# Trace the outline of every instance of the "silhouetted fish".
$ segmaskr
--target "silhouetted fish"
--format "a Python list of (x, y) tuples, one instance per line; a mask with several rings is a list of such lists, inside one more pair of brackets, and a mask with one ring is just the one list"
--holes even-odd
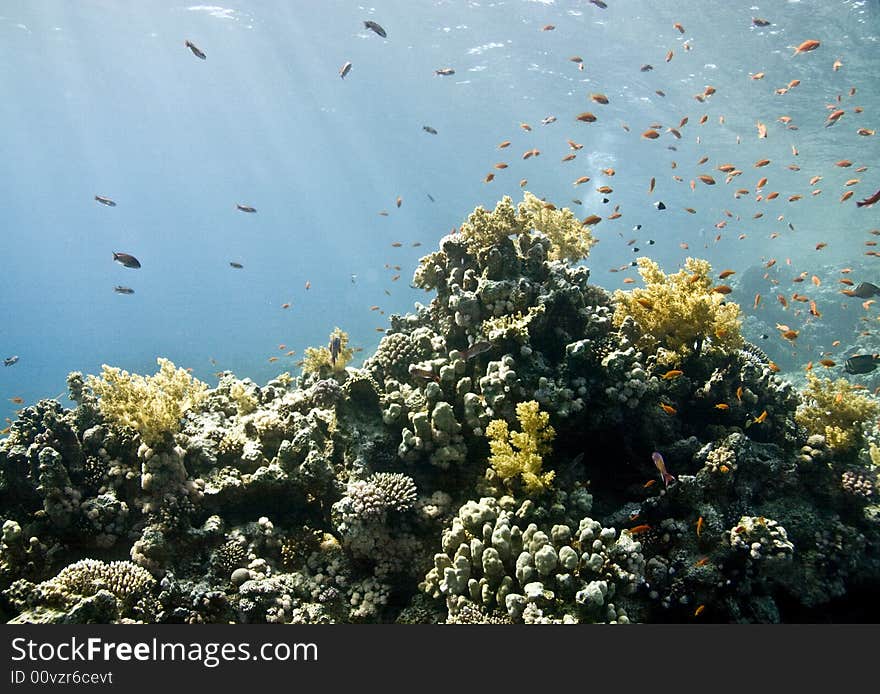
[(244, 266), (240, 263), (236, 262), (229, 262), (229, 265), (233, 268), (238, 269), (242, 269), (243, 267)]
[(130, 295), (135, 293), (133, 289), (125, 286), (118, 285), (114, 287), (114, 292), (120, 294)]
[(3, 362), (6, 367), (13, 365), (19, 361), (19, 356), (15, 355), (7, 358), (5, 358)]
[(236, 208), (242, 212), (251, 213), (255, 213), (258, 211), (254, 207), (246, 205), (240, 204), (236, 204)]
[(203, 60), (207, 59), (206, 58), (206, 54), (197, 47), (194, 43), (189, 40), (185, 40), (185, 46), (189, 48), (195, 56)]
[(421, 128), (426, 132), (433, 135), (437, 135), (438, 131), (432, 127), (428, 125), (425, 125)]
[(140, 262), (133, 256), (129, 254), (120, 252), (113, 252), (113, 260), (125, 267), (137, 269), (141, 267)]
[(352, 67), (352, 63), (350, 61), (346, 61), (340, 69), (339, 73), (341, 78), (345, 78), (350, 71)]
[(869, 282), (862, 282), (855, 287), (853, 294), (858, 297), (866, 299), (875, 296), (880, 295), (880, 287), (877, 286)]
[(382, 26), (372, 20), (368, 20), (364, 22), (364, 27), (370, 29), (383, 38), (387, 38), (386, 32)]
[(105, 206), (114, 207), (116, 206), (116, 202), (111, 199), (100, 195), (95, 195), (94, 199), (101, 204)]

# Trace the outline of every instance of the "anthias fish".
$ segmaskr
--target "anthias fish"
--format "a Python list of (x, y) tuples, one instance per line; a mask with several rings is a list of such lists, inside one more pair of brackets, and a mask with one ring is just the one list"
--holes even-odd
[(656, 451), (652, 453), (652, 459), (656, 467), (660, 473), (665, 486), (668, 487), (670, 482), (675, 481), (675, 477), (668, 472), (662, 454)]
[(141, 263), (133, 256), (129, 254), (120, 252), (113, 252), (113, 260), (127, 268), (135, 268), (133, 269), (141, 268)]

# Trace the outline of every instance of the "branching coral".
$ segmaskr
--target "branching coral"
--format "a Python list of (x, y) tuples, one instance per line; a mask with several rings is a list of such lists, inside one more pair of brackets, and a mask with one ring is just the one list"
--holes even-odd
[(490, 463), (500, 478), (509, 485), (517, 476), (521, 476), (525, 494), (534, 495), (545, 491), (552, 481), (555, 475), (553, 471), (542, 473), (543, 456), (550, 452), (550, 444), (555, 436), (555, 431), (549, 424), (549, 413), (539, 411), (538, 401), (519, 402), (516, 410), (522, 431), (509, 432), (507, 422), (503, 420), (492, 420), (486, 428), (486, 436), (489, 441), (491, 454)]
[(518, 215), (524, 227), (534, 229), (543, 233), (551, 240), (552, 244), (548, 259), (553, 260), (566, 260), (572, 262), (577, 262), (587, 257), (591, 247), (596, 242), (590, 230), (581, 223), (568, 208), (558, 209), (548, 204), (527, 191), (524, 194), (524, 200), (518, 207)]
[(143, 442), (151, 446), (160, 442), (166, 435), (178, 432), (183, 413), (198, 404), (205, 396), (207, 385), (194, 378), (184, 369), (179, 369), (168, 359), (158, 358), (159, 372), (147, 377), (129, 373), (119, 368), (102, 365), (101, 377), (89, 376), (86, 384), (99, 398), (99, 408), (103, 415), (116, 424), (133, 428), (139, 433)]
[(656, 353), (658, 364), (674, 365), (696, 352), (706, 349), (726, 351), (740, 348), (743, 342), (740, 332), (739, 307), (736, 303), (726, 302), (723, 295), (713, 290), (709, 262), (687, 257), (684, 269), (674, 274), (666, 275), (656, 263), (642, 256), (638, 261), (639, 272), (645, 284), (645, 288), (636, 288), (630, 292), (618, 290), (614, 296), (616, 306), (613, 321), (619, 327), (629, 315), (634, 319), (640, 330), (637, 346), (644, 352)]
[(513, 339), (526, 344), (529, 339), (529, 325), (536, 317), (545, 313), (542, 305), (529, 307), (527, 313), (518, 312), (514, 314), (509, 314), (487, 319), (481, 325), (481, 330), (489, 341), (495, 341), (501, 339)]
[(880, 404), (871, 396), (859, 394), (852, 384), (845, 379), (832, 380), (820, 378), (808, 372), (808, 386), (803, 392), (803, 404), (796, 413), (796, 421), (802, 425), (811, 433), (824, 435), (829, 447), (838, 451), (850, 450), (862, 442), (862, 424), (880, 414)]
[(461, 225), (460, 232), (463, 238), (467, 241), (470, 251), (475, 254), (493, 247), (502, 239), (514, 234), (521, 234), (525, 229), (522, 218), (514, 207), (509, 196), (504, 196), (491, 213), (481, 207), (477, 207)]
[[(353, 348), (349, 347), (349, 335), (336, 326), (329, 337), (329, 346), (319, 348), (309, 347), (305, 349), (303, 363), (303, 374), (320, 374), (322, 370), (330, 369), (337, 371), (345, 370), (346, 365), (352, 361), (354, 354)], [(338, 354), (334, 362), (331, 347), (338, 338)]]

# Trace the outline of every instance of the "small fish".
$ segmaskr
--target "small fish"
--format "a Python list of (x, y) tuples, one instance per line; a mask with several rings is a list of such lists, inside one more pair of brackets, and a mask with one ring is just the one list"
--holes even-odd
[(206, 60), (206, 54), (201, 50), (190, 40), (185, 40), (185, 46), (190, 49), (193, 54), (199, 59)]
[(15, 355), (6, 358), (2, 361), (5, 367), (11, 366), (15, 364), (19, 361), (19, 355)]
[(679, 33), (683, 34), (685, 33), (685, 29), (684, 28), (681, 24), (677, 22), (673, 24), (673, 28), (678, 29)]
[(819, 362), (822, 366), (826, 368), (830, 368), (836, 366), (836, 362), (830, 359), (824, 358), (826, 359), (821, 359)]
[(550, 24), (546, 24), (548, 25), (543, 26), (541, 30), (542, 31), (552, 31), (556, 29), (555, 25)]
[(433, 127), (428, 125), (423, 125), (425, 126), (422, 126), (423, 131), (433, 135), (437, 135), (438, 131), (434, 128)]
[(641, 135), (642, 138), (649, 139), (655, 139), (659, 138), (660, 134), (655, 130), (649, 129), (644, 131)]
[(311, 284), (310, 280), (307, 280), (305, 284), (305, 289), (308, 290), (310, 289), (311, 285)]
[(292, 305), (288, 302), (286, 302), (281, 305), (282, 310), (283, 309), (289, 309), (291, 306)]
[(95, 195), (94, 198), (97, 202), (105, 206), (112, 207), (117, 206), (117, 203), (110, 198), (98, 195)]
[(672, 380), (679, 377), (683, 374), (683, 370), (673, 369), (663, 374), (661, 377), (664, 380)]
[(660, 406), (666, 414), (671, 416), (676, 414), (677, 410), (673, 407), (665, 403), (660, 402)]
[(816, 49), (821, 45), (819, 40), (811, 39), (803, 41), (800, 45), (796, 47), (795, 52), (793, 56), (798, 54), (812, 51)]
[(709, 557), (702, 557), (693, 565), (696, 567), (700, 567), (704, 566), (709, 563)]
[(714, 405), (714, 408), (720, 410), (727, 410), (729, 409), (729, 405), (725, 403), (719, 403)]
[(604, 94), (600, 93), (590, 93), (590, 99), (595, 102), (600, 104), (607, 105), (609, 101), (608, 97)]
[(339, 71), (339, 76), (344, 79), (349, 73), (352, 68), (352, 64), (350, 61), (346, 61), (342, 66)]
[(375, 22), (371, 20), (365, 20), (364, 23), (364, 27), (373, 31), (378, 35), (383, 38), (387, 38), (386, 32), (382, 26)]
[(409, 366), (409, 372), (411, 375), (433, 381), (439, 383), (440, 378), (430, 370), (414, 366)]
[(604, 1), (600, 0), (589, 0), (590, 3), (600, 8), (601, 9), (607, 9), (607, 5)]
[(874, 354), (863, 354), (859, 355), (855, 355), (845, 360), (844, 364), (844, 368), (847, 373), (854, 375), (862, 375), (874, 371), (880, 363), (880, 355)]
[(230, 261), (229, 263), (230, 267), (234, 268), (235, 269), (243, 269), (243, 265), (242, 264), (238, 262)]
[(656, 482), (656, 480), (654, 479), (649, 479), (643, 486), (643, 488), (649, 488), (653, 486)]
[(455, 70), (450, 67), (444, 67), (434, 71), (435, 76), (439, 75), (440, 76), (447, 76), (455, 74)]
[(24, 403), (24, 399), (20, 397), (16, 396), (9, 399), (13, 404), (19, 404), (19, 405)]
[(487, 341), (478, 341), (463, 351), (461, 353), (463, 359), (467, 361), (479, 355), (489, 351), (492, 347), (491, 343)]
[(399, 209), (401, 207), (402, 203), (402, 197), (398, 196), (396, 199), (396, 205)]
[(675, 481), (675, 477), (668, 472), (662, 454), (656, 451), (652, 453), (652, 459), (661, 476), (661, 479), (666, 487), (668, 488), (670, 482)]
[(643, 64), (640, 68), (641, 73), (642, 72), (646, 72), (650, 71), (654, 69), (652, 65), (650, 64)]
[(752, 23), (754, 26), (763, 27), (768, 26), (772, 23), (766, 19), (760, 18), (752, 18)]
[(332, 337), (328, 345), (328, 349), (330, 353), (331, 365), (335, 368), (339, 356), (341, 352), (341, 337), (337, 335)]
[(722, 271), (719, 275), (719, 279), (725, 279), (730, 276), (735, 275), (737, 271), (729, 270), (730, 269)]
[(767, 420), (768, 414), (767, 410), (763, 410), (761, 414), (751, 421), (755, 424), (760, 424)]
[(760, 293), (756, 293), (754, 300), (753, 309), (757, 309), (761, 302), (762, 297)]
[(576, 120), (583, 122), (591, 123), (596, 121), (597, 117), (593, 113), (589, 112), (582, 112), (576, 116)]
[(725, 295), (730, 293), (734, 290), (728, 285), (720, 285), (712, 288), (713, 292)]
[(666, 208), (665, 204), (661, 201), (657, 201), (653, 203), (657, 210), (665, 210)]
[(704, 526), (704, 520), (702, 516), (700, 516), (697, 521), (696, 524), (696, 531), (697, 537), (700, 537), (702, 530)]
[(114, 287), (114, 292), (119, 294), (128, 295), (134, 294), (136, 292), (132, 288), (124, 286), (118, 285)]
[(240, 204), (236, 204), (236, 209), (246, 213), (250, 213), (252, 214), (257, 212), (256, 208), (252, 207), (252, 206)]
[(632, 535), (637, 535), (642, 534), (650, 530), (651, 526), (647, 524), (641, 524), (627, 530)]
[(701, 615), (705, 610), (705, 604), (701, 604), (696, 608), (694, 613), (694, 617), (697, 617)]
[(141, 267), (140, 262), (133, 256), (129, 254), (120, 252), (113, 252), (113, 260), (127, 268), (132, 268), (136, 269)]

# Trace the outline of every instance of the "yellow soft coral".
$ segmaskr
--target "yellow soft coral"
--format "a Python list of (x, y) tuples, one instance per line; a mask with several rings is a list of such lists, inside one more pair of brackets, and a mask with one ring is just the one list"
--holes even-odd
[(727, 351), (738, 348), (744, 343), (740, 334), (739, 305), (726, 301), (721, 293), (713, 291), (713, 283), (709, 275), (711, 267), (707, 261), (687, 257), (684, 269), (674, 274), (667, 275), (660, 270), (659, 265), (642, 256), (637, 262), (645, 286), (628, 292), (617, 290), (614, 295), (615, 304), (614, 324), (619, 327), (628, 316), (634, 319), (641, 333), (637, 344), (644, 352), (656, 353), (658, 364), (674, 366), (695, 352), (695, 348)]
[(179, 432), (181, 418), (186, 411), (196, 405), (204, 398), (208, 386), (194, 378), (185, 369), (179, 369), (168, 359), (158, 358), (159, 372), (147, 377), (129, 373), (119, 368), (102, 365), (101, 377), (89, 376), (86, 385), (99, 397), (98, 406), (103, 415), (109, 420), (119, 425), (130, 427), (139, 433), (143, 442), (152, 447), (167, 435)]
[(555, 436), (555, 431), (549, 424), (549, 413), (539, 411), (539, 404), (535, 401), (518, 403), (516, 410), (522, 431), (509, 432), (507, 422), (503, 420), (491, 420), (486, 429), (486, 436), (489, 441), (491, 456), (489, 462), (501, 479), (508, 484), (520, 475), (526, 494), (533, 495), (545, 491), (553, 480), (555, 473), (551, 471), (541, 473), (543, 456), (550, 452), (550, 443)]
[(584, 227), (568, 208), (559, 209), (547, 204), (526, 190), (524, 200), (518, 207), (518, 215), (525, 228), (532, 228), (545, 234), (551, 240), (551, 247), (548, 257), (552, 260), (567, 260), (571, 262), (577, 262), (587, 257), (592, 245), (596, 243), (589, 228)]
[(827, 446), (840, 451), (849, 450), (862, 443), (862, 424), (878, 415), (880, 411), (880, 404), (872, 397), (859, 393), (847, 379), (839, 379), (834, 381), (807, 373), (808, 387), (802, 392), (803, 403), (796, 413), (796, 421), (802, 425), (811, 433), (825, 435)]
[[(331, 334), (328, 346), (319, 348), (309, 347), (305, 349), (303, 363), (303, 374), (314, 373), (320, 375), (322, 370), (330, 369), (341, 372), (354, 357), (354, 349), (348, 346), (349, 340), (349, 335), (336, 326)], [(339, 353), (334, 364), (329, 346), (335, 338), (339, 338)]]
[(521, 234), (524, 230), (522, 220), (515, 209), (509, 196), (504, 196), (491, 213), (482, 207), (477, 207), (461, 225), (460, 230), (461, 236), (467, 243), (472, 253), (476, 254), (494, 247), (502, 239), (514, 234)]
[(537, 305), (529, 308), (526, 314), (520, 312), (489, 318), (483, 321), (480, 328), (484, 336), (490, 341), (495, 341), (499, 339), (515, 339), (521, 342), (529, 342), (529, 325), (535, 317), (543, 315), (545, 309), (543, 305)]

